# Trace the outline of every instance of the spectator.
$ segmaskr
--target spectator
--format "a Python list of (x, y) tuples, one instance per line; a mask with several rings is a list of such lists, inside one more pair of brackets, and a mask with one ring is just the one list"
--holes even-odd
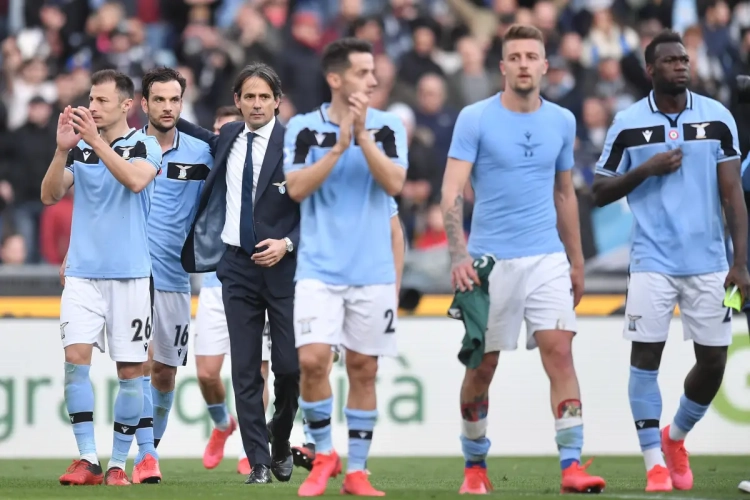
[(445, 165), (452, 137), (453, 129), (457, 115), (456, 111), (446, 106), (446, 87), (444, 79), (436, 74), (426, 74), (420, 80), (417, 87), (417, 104), (415, 112), (417, 126), (429, 130), (433, 139), (429, 141), (433, 148), (436, 161), (441, 167), (441, 172)]
[(52, 105), (43, 98), (36, 96), (29, 100), (26, 123), (9, 135), (2, 148), (4, 159), (7, 163), (7, 179), (11, 185), (14, 208), (14, 225), (25, 241), (29, 263), (39, 262), (39, 220), (43, 207), (40, 198), (41, 183), (56, 149), (56, 133), (57, 121), (51, 119)]
[(3, 236), (0, 240), (0, 262), (4, 265), (21, 265), (25, 263), (26, 259), (26, 245), (23, 236), (17, 233), (13, 233)]
[(68, 251), (72, 222), (73, 200), (74, 187), (72, 187), (66, 195), (57, 204), (44, 207), (40, 220), (40, 229), (39, 236), (41, 256), (46, 263), (59, 266), (63, 261)]

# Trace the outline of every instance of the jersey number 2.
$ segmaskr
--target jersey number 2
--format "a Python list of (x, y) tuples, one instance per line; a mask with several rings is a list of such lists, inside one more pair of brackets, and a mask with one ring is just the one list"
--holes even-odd
[(723, 323), (727, 323), (731, 321), (731, 308), (727, 307), (725, 316), (723, 320)]
[(388, 323), (384, 332), (386, 334), (392, 334), (396, 331), (394, 327), (393, 328), (394, 317), (394, 313), (393, 309), (387, 309), (384, 314), (384, 318), (388, 320)]

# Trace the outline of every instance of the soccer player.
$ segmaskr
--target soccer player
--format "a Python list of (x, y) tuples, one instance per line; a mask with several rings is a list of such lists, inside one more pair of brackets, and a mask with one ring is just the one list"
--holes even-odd
[[(501, 70), (505, 78), (505, 91), (462, 109), (455, 125), (442, 190), (442, 206), (452, 264), (452, 284), (461, 292), (480, 284), (472, 261), (489, 254), (497, 261), (489, 277), (490, 302), (484, 354), (480, 367), (466, 370), (460, 395), (462, 422), (461, 442), (465, 461), (464, 481), (460, 493), (485, 494), (493, 488), (487, 476), (485, 459), (491, 444), (486, 436), (489, 390), (501, 351), (515, 351), (522, 322), (526, 322), (526, 349), (539, 348), (541, 359), (551, 385), (551, 404), (562, 473), (561, 488), (562, 492), (599, 492), (606, 486), (603, 478), (590, 476), (580, 462), (583, 443), (583, 423), (580, 391), (572, 356), (572, 342), (577, 327), (574, 307), (583, 295), (584, 276), (577, 203), (571, 174), (576, 127), (575, 119), (569, 111), (540, 98), (540, 82), (547, 68), (543, 37), (538, 28), (514, 24), (504, 36)], [(463, 193), (469, 177), (475, 193), (475, 206), (467, 249), (463, 228)]]
[[(223, 459), (226, 440), (237, 428), (236, 419), (229, 414), (226, 403), (226, 391), (220, 375), (225, 355), (231, 351), (222, 294), (221, 283), (214, 272), (204, 274), (200, 292), (196, 320), (196, 331), (194, 337), (194, 345), (198, 382), (210, 416), (215, 426), (203, 455), (204, 468), (211, 469), (216, 468)], [(268, 408), (268, 362), (270, 358), (270, 327), (267, 321), (265, 326), (261, 368), (261, 372), (266, 382), (263, 395), (264, 410)], [(235, 106), (227, 106), (217, 109), (214, 125), (214, 133), (218, 134), (222, 126), (226, 123), (243, 120), (242, 114)], [(252, 468), (242, 446), (237, 467), (238, 474), (249, 475)]]
[[(143, 364), (147, 359), (152, 326), (150, 292), (151, 262), (148, 249), (147, 222), (154, 185), (153, 181), (161, 167), (161, 151), (155, 139), (129, 127), (126, 119), (134, 99), (134, 84), (128, 76), (113, 70), (104, 70), (93, 74), (89, 108), (68, 106), (58, 118), (57, 150), (41, 185), (41, 201), (48, 205), (58, 202), (75, 182), (73, 218), (61, 305), (60, 332), (65, 354), (65, 403), (81, 455), (58, 480), (65, 485), (129, 485), (125, 463), (143, 411)], [(114, 429), (113, 450), (105, 475), (98, 461), (93, 426), (94, 394), (89, 374), (94, 346), (105, 353), (105, 333), (111, 359), (116, 362), (119, 387), (114, 403)]]
[[(391, 213), (391, 245), (394, 258), (396, 277), (396, 296), (399, 297), (401, 278), (403, 271), (405, 249), (405, 245), (403, 229), (398, 214), (398, 207), (394, 199), (391, 199), (390, 205)], [(307, 422), (303, 419), (303, 426), (306, 442), (300, 446), (292, 447), (294, 459), (294, 465), (311, 471), (313, 462), (315, 458), (315, 440), (311, 432)], [(334, 363), (338, 361), (338, 347), (332, 351), (327, 371), (329, 377)]]
[[(735, 122), (730, 112), (719, 102), (689, 91), (690, 60), (679, 34), (666, 30), (654, 38), (645, 50), (645, 62), (654, 87), (650, 95), (618, 113), (608, 133), (597, 167), (594, 191), (596, 205), (603, 206), (626, 196), (635, 221), (623, 334), (631, 343), (629, 394), (630, 404), (647, 471), (647, 491), (690, 490), (694, 483), (684, 442), (685, 438), (707, 411), (722, 382), (728, 347), (732, 342), (731, 309), (723, 307), (726, 286), (737, 285), (743, 298), (750, 296), (750, 279), (746, 265), (748, 224), (740, 174), (740, 153)], [(684, 392), (672, 424), (659, 431), (662, 402), (657, 376), (675, 305), (679, 303), (684, 339), (693, 341), (696, 363), (684, 381)], [(729, 269), (726, 253), (722, 207), (733, 243), (733, 263)]]
[(316, 444), (316, 454), (311, 472), (298, 490), (300, 496), (318, 496), (324, 494), (329, 478), (338, 476), (342, 469), (338, 454), (334, 451), (331, 438), (332, 393), (328, 374), (332, 346), (344, 346), (350, 393), (344, 413), (350, 430), (347, 471), (342, 488), (343, 493), (372, 496), (385, 495), (370, 484), (365, 465), (377, 416), (375, 386), (379, 356), (397, 356), (395, 335), (397, 318), (396, 279), (390, 234), (390, 198), (400, 192), (406, 175), (407, 150), (405, 129), (397, 115), (368, 108), (369, 98), (376, 86), (372, 46), (364, 41), (345, 37), (327, 46), (322, 57), (322, 66), (333, 99), (314, 112), (296, 116), (289, 123), (285, 136), (284, 167), (289, 195), (301, 203), (301, 233), (297, 267), (294, 312), (295, 336), (301, 371), (300, 406)]
[(178, 131), (175, 126), (182, 110), (182, 97), (186, 88), (186, 80), (172, 68), (157, 68), (148, 72), (142, 79), (142, 109), (149, 119), (142, 132), (158, 140), (162, 154), (162, 170), (156, 180), (148, 222), (148, 235), (153, 277), (153, 339), (151, 345), (152, 360), (144, 366), (144, 412), (136, 435), (139, 451), (134, 463), (133, 483), (159, 483), (161, 478), (156, 448), (164, 434), (172, 403), (177, 367), (185, 365), (187, 358), (189, 330), (191, 318), (191, 299), (189, 274), (182, 269), (180, 254), (198, 202), (201, 187), (213, 164), (211, 153), (208, 144)]

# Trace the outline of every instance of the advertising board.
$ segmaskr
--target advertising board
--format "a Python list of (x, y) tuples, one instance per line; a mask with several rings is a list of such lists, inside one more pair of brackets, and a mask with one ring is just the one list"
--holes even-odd
[[(464, 370), (457, 357), (463, 330), (460, 322), (446, 318), (401, 318), (398, 326), (400, 358), (382, 360), (378, 381), (379, 420), (372, 446), (373, 456), (460, 456), (459, 390)], [(0, 334), (4, 345), (0, 354), (0, 457), (69, 458), (77, 453), (63, 398), (63, 359), (59, 322), (51, 319), (0, 319)], [(623, 317), (603, 318), (580, 318), (574, 352), (582, 393), (585, 427), (584, 455), (635, 454), (640, 450), (627, 398), (629, 344), (621, 338)], [(549, 399), (549, 385), (540, 362), (538, 352), (521, 350), (503, 353), (490, 394), (489, 436), (493, 455), (556, 455), (553, 420)], [(750, 346), (743, 316), (734, 319), (735, 337), (722, 390), (707, 415), (688, 438), (687, 445), (691, 454), (750, 454)], [(190, 354), (187, 367), (179, 368), (174, 407), (159, 452), (164, 457), (200, 457), (212, 426), (197, 384), (194, 358)], [(665, 350), (659, 379), (664, 400), (662, 426), (670, 422), (678, 405), (684, 378), (694, 361), (692, 343), (683, 341), (680, 321), (677, 317), (672, 323), (669, 343)], [(112, 407), (118, 384), (113, 361), (96, 352), (91, 373), (96, 396), (95, 419), (97, 447), (101, 456), (109, 456), (112, 442)], [(347, 391), (344, 367), (336, 365), (331, 376), (335, 402), (333, 419), (335, 447), (345, 456), (347, 437), (342, 405)], [(240, 449), (239, 432), (229, 439), (226, 456), (234, 456)], [(222, 372), (228, 388), (228, 399), (233, 407), (228, 359)], [(293, 431), (292, 439), (295, 443), (303, 441), (301, 422)]]

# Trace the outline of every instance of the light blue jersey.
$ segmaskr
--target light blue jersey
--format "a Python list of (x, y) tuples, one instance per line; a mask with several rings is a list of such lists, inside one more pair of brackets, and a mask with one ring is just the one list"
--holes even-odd
[[(331, 285), (358, 286), (395, 283), (395, 273), (390, 234), (390, 221), (392, 197), (374, 180), (360, 147), (354, 142), (344, 153), (321, 186), (301, 203), (300, 241), (295, 280), (315, 279)], [(292, 118), (287, 126), (284, 143), (284, 170), (286, 174), (309, 166), (320, 160), (338, 141), (339, 127), (327, 118), (328, 103), (318, 110)], [(365, 126), (372, 134), (382, 151), (395, 163), (406, 169), (408, 165), (406, 132), (401, 120), (394, 114), (374, 109), (368, 109)]]
[(471, 183), (475, 193), (475, 202), (467, 250), (474, 259), (488, 253), (499, 259), (509, 259), (562, 252), (564, 248), (557, 231), (557, 215), (553, 195), (556, 172), (569, 171), (574, 165), (573, 151), (577, 124), (571, 112), (544, 99), (539, 109), (530, 113), (515, 113), (503, 107), (500, 93), (466, 107), (460, 113), (455, 126), (449, 154), (450, 158), (472, 163)]
[[(71, 234), (65, 276), (91, 279), (120, 279), (150, 277), (151, 265), (147, 233), (147, 224), (154, 187), (154, 181), (137, 194), (119, 183), (89, 145), (81, 141), (68, 154), (66, 168), (73, 173), (75, 189)], [(161, 167), (161, 149), (155, 138), (147, 136), (132, 128), (128, 134), (112, 142), (110, 146), (124, 159), (132, 161), (148, 161), (158, 172)]]
[(656, 154), (680, 147), (683, 154), (681, 168), (672, 174), (648, 178), (628, 195), (627, 200), (634, 217), (634, 227), (630, 268), (634, 272), (654, 272), (674, 276), (689, 276), (723, 271), (728, 269), (722, 208), (718, 186), (718, 163), (739, 159), (740, 155), (736, 125), (731, 114), (720, 102), (688, 91), (686, 110), (674, 117), (668, 117), (657, 109), (652, 92), (645, 98), (618, 113), (608, 133), (602, 154), (597, 164), (597, 175), (618, 176), (638, 167)]
[(148, 223), (148, 233), (154, 283), (154, 289), (167, 292), (190, 292), (189, 274), (184, 270), (181, 264), (180, 255), (196, 211), (202, 187), (213, 164), (213, 158), (208, 144), (176, 130), (173, 148), (163, 153), (161, 174), (157, 176)]

